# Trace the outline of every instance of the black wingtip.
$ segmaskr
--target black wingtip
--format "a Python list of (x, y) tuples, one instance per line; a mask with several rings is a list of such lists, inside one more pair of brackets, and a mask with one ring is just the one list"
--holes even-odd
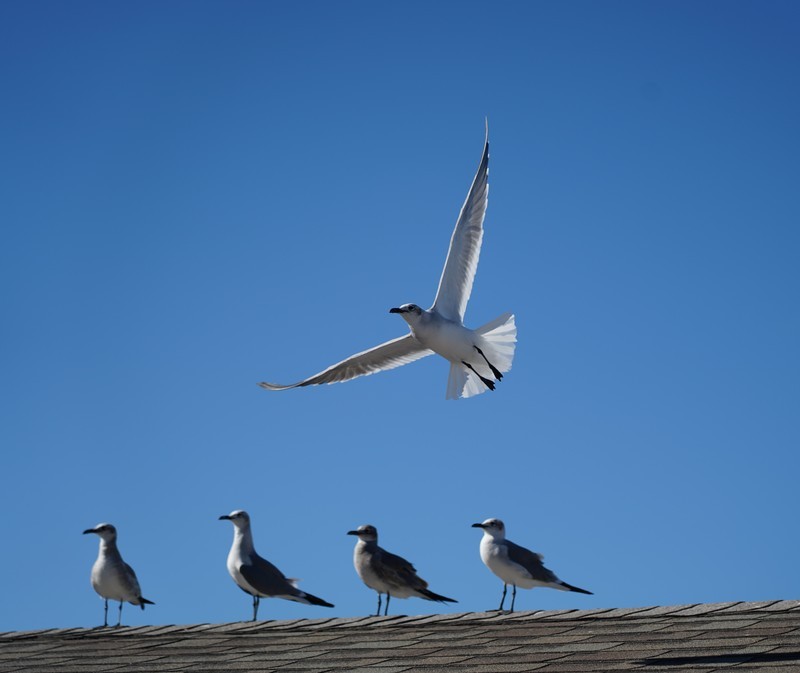
[(336, 606), (316, 596), (304, 592), (304, 598), (314, 605), (332, 608)]
[(593, 592), (574, 586), (564, 582), (561, 584), (570, 591), (573, 592), (580, 593), (588, 595), (594, 595)]
[(454, 599), (443, 596), (426, 589), (426, 590), (419, 591), (429, 600), (440, 602), (448, 602), (457, 603), (458, 601)]

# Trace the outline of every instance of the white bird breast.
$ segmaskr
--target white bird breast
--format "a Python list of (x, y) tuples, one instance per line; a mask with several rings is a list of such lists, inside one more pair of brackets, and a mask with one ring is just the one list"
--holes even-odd
[(476, 352), (474, 348), (475, 340), (475, 335), (473, 331), (454, 322), (435, 316), (434, 320), (424, 322), (412, 327), (412, 331), (421, 344), (437, 353), (451, 362), (461, 363), (463, 361), (469, 362), (474, 359)]
[(506, 548), (502, 545), (496, 543), (491, 537), (487, 536), (481, 540), (480, 551), (481, 559), (488, 568), (506, 584), (513, 584), (525, 588), (529, 588), (535, 585), (529, 582), (531, 582), (529, 573), (521, 566), (509, 560), (507, 554)]
[(128, 601), (135, 600), (137, 597), (135, 590), (130, 579), (123, 575), (124, 572), (122, 568), (104, 560), (98, 560), (93, 567), (91, 577), (92, 586), (99, 595), (106, 599), (120, 601)]

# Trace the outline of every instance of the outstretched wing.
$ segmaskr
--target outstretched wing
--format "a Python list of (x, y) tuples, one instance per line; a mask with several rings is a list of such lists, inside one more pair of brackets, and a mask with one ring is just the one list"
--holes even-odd
[(483, 234), (483, 223), (488, 201), (488, 163), (489, 157), (488, 124), (486, 138), (481, 161), (466, 199), (463, 205), (452, 235), (449, 249), (434, 303), (432, 308), (444, 317), (454, 321), (463, 322), (463, 318), (471, 292), (478, 263)]
[(346, 381), (361, 376), (369, 375), (401, 366), (432, 354), (432, 350), (425, 348), (413, 335), (408, 334), (352, 356), (303, 381), (289, 385), (282, 385), (265, 382), (258, 383), (261, 387), (271, 390), (281, 390), (312, 385), (328, 384)]

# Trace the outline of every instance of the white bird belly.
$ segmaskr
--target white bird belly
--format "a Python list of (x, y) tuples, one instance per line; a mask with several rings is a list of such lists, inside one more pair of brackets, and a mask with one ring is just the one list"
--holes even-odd
[(374, 570), (370, 562), (371, 554), (366, 552), (362, 552), (356, 547), (354, 554), (354, 565), (357, 573), (365, 585), (379, 593), (387, 593), (396, 598), (406, 598), (419, 595), (413, 589), (388, 582), (377, 574)]
[(133, 602), (138, 602), (137, 587), (132, 586), (123, 567), (98, 559), (93, 566), (91, 576), (91, 583), (93, 588), (101, 597), (111, 600)]
[(531, 588), (539, 583), (531, 579), (530, 575), (526, 569), (508, 559), (505, 547), (494, 543), (490, 538), (481, 542), (480, 549), (481, 559), (488, 568), (505, 583), (515, 585), (524, 588)]
[(354, 566), (358, 575), (364, 583), (370, 588), (380, 593), (387, 593), (390, 589), (389, 585), (380, 578), (374, 571), (370, 563), (371, 555), (360, 550), (358, 544), (354, 551)]
[(251, 586), (240, 572), (239, 569), (243, 564), (243, 560), (240, 553), (237, 553), (237, 550), (233, 549), (229, 553), (227, 560), (227, 568), (230, 575), (237, 585), (252, 595), (256, 595), (262, 597), (267, 597)]
[(421, 344), (450, 361), (457, 363), (474, 361), (478, 354), (474, 347), (475, 341), (475, 335), (473, 331), (454, 322), (441, 318), (426, 324), (419, 324), (412, 330), (414, 335)]

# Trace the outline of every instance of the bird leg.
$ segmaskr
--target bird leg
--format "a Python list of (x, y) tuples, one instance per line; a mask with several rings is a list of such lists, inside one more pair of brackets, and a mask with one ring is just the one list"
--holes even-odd
[(257, 619), (257, 614), (259, 606), (260, 601), (260, 597), (255, 595), (253, 597), (253, 620), (251, 621), (256, 621)]
[(490, 390), (495, 391), (495, 383), (489, 379), (485, 378), (476, 371), (472, 365), (462, 360), (462, 364), (465, 366), (478, 376), (481, 380)]
[(376, 616), (380, 616), (381, 602), (381, 597), (382, 595), (379, 591), (378, 594), (378, 604), (377, 609)]
[(516, 596), (516, 590), (517, 588), (515, 584), (511, 586), (513, 586), (512, 601), (510, 612), (514, 611), (515, 600)]
[(108, 604), (108, 599), (104, 599), (104, 627), (108, 626), (107, 620)]
[(486, 357), (482, 350), (478, 346), (474, 345), (474, 347), (477, 351), (483, 358), (491, 370), (494, 376), (499, 380), (503, 378), (503, 374), (492, 365)]
[(384, 616), (387, 616), (388, 614), (388, 609), (390, 600), (390, 596), (391, 596), (389, 592), (387, 592), (387, 599), (385, 609)]
[(123, 601), (120, 601), (118, 617), (118, 622), (117, 627), (121, 626), (121, 617), (123, 605)]
[(503, 591), (500, 605), (498, 609), (500, 611), (504, 610), (503, 609), (504, 603), (506, 597), (507, 589), (507, 584), (504, 583), (504, 587)]

